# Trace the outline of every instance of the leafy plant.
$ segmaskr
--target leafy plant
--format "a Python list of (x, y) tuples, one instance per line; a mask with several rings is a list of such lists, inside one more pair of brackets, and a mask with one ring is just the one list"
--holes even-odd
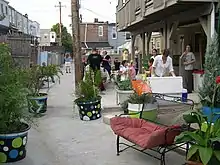
[(130, 79), (127, 80), (118, 82), (117, 86), (118, 85), (119, 90), (133, 90), (132, 86), (131, 81)]
[(25, 84), (23, 83), (27, 81), (24, 70), (17, 68), (16, 69), (13, 65), (13, 61), (8, 46), (4, 44), (0, 44), (0, 124), (0, 134), (15, 133), (19, 132), (25, 129), (26, 127), (22, 122), (23, 120), (27, 121), (31, 121), (30, 118), (27, 108), (26, 98), (27, 92), (24, 88), (25, 88)]
[[(193, 112), (189, 114), (183, 116), (184, 120), (188, 123), (190, 124), (195, 123), (198, 125), (199, 129), (194, 131), (194, 132), (187, 131), (182, 133), (178, 136), (176, 138), (176, 142), (178, 143), (189, 142), (192, 144), (189, 150), (187, 157), (187, 159), (194, 161), (204, 163), (202, 164), (207, 165), (211, 160), (214, 156), (219, 162), (220, 160), (220, 151), (216, 149), (215, 145), (219, 145), (220, 137), (220, 119), (216, 120), (213, 124), (212, 121), (214, 120), (212, 120), (215, 114), (213, 113), (213, 109), (215, 106), (216, 98), (218, 91), (220, 87), (220, 77), (217, 77), (216, 80), (215, 86), (213, 92), (214, 90), (211, 101), (211, 117), (210, 115), (211, 120), (209, 122), (208, 117), (206, 117), (200, 112)], [(203, 123), (207, 123), (207, 127), (205, 130), (202, 128), (202, 124), (205, 124)]]
[(101, 98), (99, 95), (99, 90), (98, 86), (99, 86), (102, 80), (101, 79), (101, 72), (98, 70), (95, 72), (92, 71), (92, 69), (89, 69), (89, 71), (85, 73), (85, 78), (84, 82), (83, 79), (78, 85), (76, 92), (77, 97), (78, 97), (75, 101), (75, 103), (81, 102), (94, 101)]
[(157, 100), (153, 97), (152, 96), (150, 93), (139, 95), (135, 92), (136, 93), (131, 94), (128, 99), (124, 102), (122, 104), (121, 108), (126, 112), (128, 107), (128, 103), (135, 104), (154, 104), (156, 101)]
[(45, 81), (49, 81), (48, 77), (49, 78), (51, 78), (54, 83), (54, 77), (58, 77), (58, 78), (60, 82), (60, 78), (59, 74), (63, 74), (59, 67), (55, 65), (42, 66), (38, 65), (35, 65), (30, 68), (26, 70), (26, 75), (28, 79), (27, 83), (26, 81), (26, 86), (29, 90), (29, 95), (32, 96), (40, 96), (40, 90), (42, 87)]
[(154, 97), (153, 98), (151, 94), (146, 94), (138, 95), (137, 93), (133, 93), (133, 94), (129, 96), (128, 101), (129, 103), (136, 104), (142, 104), (147, 103), (145, 104), (150, 103), (152, 104), (156, 102), (156, 99)]
[[(210, 45), (208, 46), (205, 57), (205, 63), (204, 65), (205, 73), (203, 76), (203, 82), (202, 86), (199, 90), (199, 94), (202, 105), (210, 107), (212, 103), (211, 100), (212, 97), (214, 93), (215, 87), (215, 77), (219, 75), (220, 75), (220, 55), (219, 51), (220, 51), (218, 39), (219, 37), (219, 35), (215, 35)], [(214, 104), (214, 105), (216, 108), (220, 107), (220, 89), (218, 89), (216, 100)]]

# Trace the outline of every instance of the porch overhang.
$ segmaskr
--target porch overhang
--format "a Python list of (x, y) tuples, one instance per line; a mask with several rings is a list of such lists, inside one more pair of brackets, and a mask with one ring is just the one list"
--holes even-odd
[(188, 0), (177, 0), (176, 3), (159, 11), (146, 16), (140, 21), (133, 24), (121, 30), (122, 31), (129, 31), (133, 33), (133, 34), (137, 33), (137, 35), (141, 31), (146, 31), (160, 30), (158, 29), (159, 25), (163, 25), (165, 21), (172, 23), (172, 22), (179, 21), (186, 21), (198, 19), (198, 18), (211, 13), (213, 7), (211, 1), (213, 2), (213, 0), (207, 0), (202, 2), (198, 2), (198, 0), (194, 0), (193, 2)]

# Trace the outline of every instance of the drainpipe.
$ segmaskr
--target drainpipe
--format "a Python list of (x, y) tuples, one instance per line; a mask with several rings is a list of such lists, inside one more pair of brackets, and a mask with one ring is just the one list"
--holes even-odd
[(84, 40), (85, 45), (88, 50), (88, 46), (86, 42), (87, 42), (87, 34), (88, 24), (86, 23), (85, 27)]

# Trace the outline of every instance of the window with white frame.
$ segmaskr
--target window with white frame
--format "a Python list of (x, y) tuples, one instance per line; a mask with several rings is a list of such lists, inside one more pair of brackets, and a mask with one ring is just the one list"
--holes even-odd
[(103, 26), (99, 26), (98, 29), (98, 36), (103, 36)]
[(112, 27), (112, 39), (117, 39), (117, 32), (116, 27)]
[(131, 34), (129, 32), (125, 32), (125, 40), (130, 40), (131, 38)]

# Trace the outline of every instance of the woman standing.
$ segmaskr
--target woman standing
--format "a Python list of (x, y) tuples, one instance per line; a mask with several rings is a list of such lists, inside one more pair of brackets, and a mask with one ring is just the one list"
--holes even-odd
[(188, 45), (187, 44), (185, 52), (181, 55), (181, 58), (180, 56), (182, 63), (183, 61), (184, 68), (183, 81), (183, 85), (186, 90), (187, 88), (188, 93), (192, 93), (193, 87), (193, 75), (192, 75), (194, 67), (194, 64), (196, 61), (195, 57), (192, 51), (191, 52), (191, 47), (192, 46)]
[(154, 61), (152, 67), (152, 77), (164, 77), (172, 75), (174, 77), (175, 77), (175, 73), (174, 72), (172, 58), (168, 56), (170, 55), (168, 54), (170, 54), (168, 49), (166, 49), (163, 51), (163, 55), (159, 55), (154, 58)]
[(70, 55), (68, 53), (65, 58), (65, 63), (66, 73), (71, 73), (71, 69), (72, 59)]
[(157, 55), (157, 49), (153, 49), (152, 51), (152, 55), (151, 58), (154, 59)]

